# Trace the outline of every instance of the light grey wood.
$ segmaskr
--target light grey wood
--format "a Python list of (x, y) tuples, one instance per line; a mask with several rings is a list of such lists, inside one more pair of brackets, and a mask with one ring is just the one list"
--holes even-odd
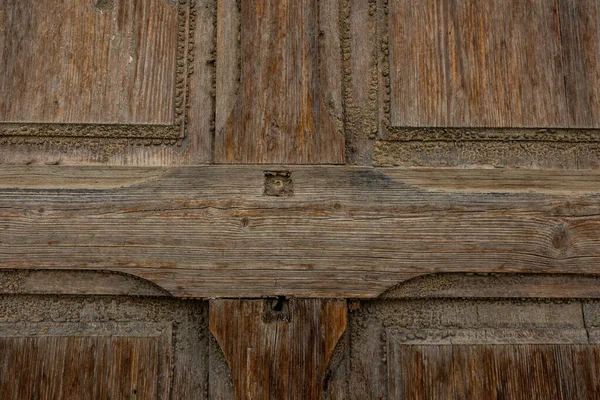
[[(291, 182), (280, 181), (283, 196), (266, 196), (265, 182), (277, 186), (271, 172), (267, 180), (262, 167), (255, 166), (167, 168), (159, 178), (140, 169), (124, 169), (130, 177), (139, 172), (141, 179), (119, 188), (95, 188), (98, 174), (113, 175), (112, 168), (38, 167), (2, 168), (0, 182), (11, 179), (0, 191), (0, 267), (118, 271), (147, 279), (176, 296), (203, 297), (255, 297), (281, 295), (320, 297), (373, 297), (411, 277), (441, 272), (597, 273), (600, 259), (599, 174), (593, 171), (478, 171), (377, 169), (360, 167), (271, 167), (267, 170), (289, 171)], [(38, 188), (45, 175), (50, 181), (55, 174), (80, 178), (80, 183), (69, 183), (73, 188)], [(95, 177), (86, 183), (85, 170)]]

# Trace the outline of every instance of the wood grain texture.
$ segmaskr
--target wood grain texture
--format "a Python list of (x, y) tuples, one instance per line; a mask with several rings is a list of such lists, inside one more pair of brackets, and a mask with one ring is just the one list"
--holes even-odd
[(206, 399), (208, 382), (208, 302), (190, 301), (168, 298), (151, 298), (140, 296), (79, 296), (0, 294), (0, 389), (3, 399), (109, 399)]
[(346, 302), (339, 300), (292, 299), (279, 305), (270, 301), (254, 300), (211, 300), (210, 305), (210, 330), (218, 341), (230, 367), (234, 384), (236, 399), (322, 399), (323, 385), (329, 361), (337, 343), (346, 328)]
[(167, 399), (168, 387), (163, 392), (159, 392), (158, 382), (160, 374), (166, 373), (166, 366), (159, 356), (158, 338), (130, 337), (104, 337), (100, 336), (78, 337), (0, 337), (0, 389), (3, 399), (94, 399)]
[[(180, 55), (174, 65), (168, 64), (173, 73), (170, 77), (172, 85), (169, 93), (176, 92), (171, 109), (176, 109), (174, 125), (172, 117), (166, 125), (142, 124), (134, 125), (62, 124), (4, 124), (18, 128), (13, 133), (21, 133), (20, 129), (27, 129), (32, 126), (43, 127), (50, 136), (38, 137), (29, 132), (28, 136), (8, 137), (1, 143), (0, 164), (41, 165), (47, 164), (94, 165), (100, 164), (145, 166), (160, 165), (194, 165), (210, 163), (212, 159), (212, 147), (214, 124), (213, 118), (214, 114), (214, 59), (215, 5), (213, 0), (197, 0), (184, 4), (179, 3), (179, 10), (168, 5), (162, 0), (151, 0), (176, 13), (180, 13), (178, 23), (174, 30), (176, 41), (173, 45)], [(149, 94), (155, 102), (159, 100), (158, 92)], [(179, 141), (161, 139), (163, 134)], [(115, 11), (103, 11), (104, 15), (115, 14)], [(93, 9), (87, 4), (77, 7)], [(158, 138), (150, 139), (154, 133), (158, 132)], [(106, 98), (105, 102), (119, 100)], [(143, 18), (135, 20), (140, 25)], [(90, 137), (81, 137), (84, 132)], [(68, 133), (76, 136), (67, 138)], [(1, 19), (5, 9), (0, 11)], [(148, 72), (147, 77), (154, 76)]]
[(175, 63), (177, 43), (178, 9), (162, 0), (117, 0), (67, 1), (57, 2), (53, 0), (33, 1), (1, 0), (3, 27), (0, 31), (0, 58), (3, 64), (0, 82), (0, 120), (4, 122), (103, 123), (116, 123), (173, 124), (175, 83)]
[[(335, 0), (282, 2), (275, 0), (260, 0), (256, 2), (239, 2), (239, 11), (235, 2), (230, 1), (218, 3), (220, 22), (217, 28), (217, 72), (216, 91), (217, 95), (215, 157), (216, 163), (344, 164), (344, 139), (341, 129), (341, 58), (339, 42), (339, 4)], [(232, 59), (239, 53), (239, 68)]]
[(344, 100), (345, 116), (346, 160), (347, 164), (371, 165), (373, 147), (378, 131), (378, 97), (379, 93), (378, 66), (378, 49), (379, 45), (377, 31), (377, 1), (354, 1), (346, 0), (342, 2), (343, 38), (342, 42), (344, 75)]
[[(598, 274), (600, 227), (600, 179), (595, 171), (567, 174), (550, 171), (501, 172), (481, 170), (463, 175), (455, 170), (422, 170), (420, 182), (416, 171), (354, 167), (278, 167), (274, 169), (289, 172), (293, 189), (283, 196), (266, 196), (264, 169), (258, 166), (220, 166), (165, 169), (165, 175), (120, 188), (94, 188), (95, 179), (63, 189), (29, 188), (27, 182), (61, 174), (85, 179), (76, 167), (3, 167), (0, 174), (21, 174), (21, 181), (0, 190), (0, 268), (102, 270), (122, 272), (149, 280), (174, 295), (194, 297), (255, 297), (281, 295), (316, 297), (373, 297), (409, 278), (437, 272), (490, 272)], [(111, 167), (93, 171), (93, 178), (101, 172), (111, 175)], [(130, 168), (128, 180), (137, 172), (144, 174), (144, 169)]]
[(44, 294), (67, 295), (108, 295), (153, 296), (169, 296), (168, 292), (151, 283), (135, 277), (120, 274), (91, 271), (36, 270), (0, 270), (0, 294)]
[(389, 377), (389, 398), (400, 399), (472, 399), (476, 398), (495, 399), (584, 399), (597, 398), (600, 394), (596, 383), (598, 379), (597, 372), (600, 350), (597, 345), (487, 345), (433, 346), (410, 346), (398, 345), (391, 348), (388, 355)]
[(530, 1), (500, 0), (481, 2), (458, 0), (391, 0), (389, 6), (389, 50), (391, 89), (391, 126), (513, 127), (600, 128), (600, 115), (598, 111), (600, 66), (598, 52), (600, 32), (597, 22), (598, 4), (593, 0), (560, 0), (556, 2), (541, 0)]
[(597, 331), (600, 313), (597, 300), (581, 300), (471, 299), (417, 299), (356, 301), (349, 304), (348, 327), (351, 343), (348, 354), (351, 367), (344, 378), (350, 388), (347, 398), (352, 399), (559, 399), (593, 399), (598, 397), (598, 358), (593, 354), (598, 351)]

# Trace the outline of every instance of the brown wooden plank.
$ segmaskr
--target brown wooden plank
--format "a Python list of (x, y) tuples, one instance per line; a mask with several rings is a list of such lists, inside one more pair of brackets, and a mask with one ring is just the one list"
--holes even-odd
[[(598, 273), (600, 224), (598, 195), (600, 182), (597, 172), (562, 174), (552, 171), (531, 171), (493, 180), (485, 169), (467, 179), (466, 185), (459, 181), (436, 188), (431, 179), (425, 179), (422, 188), (413, 171), (348, 167), (280, 167), (290, 172), (291, 187), (286, 196), (270, 196), (266, 194), (264, 169), (250, 166), (174, 168), (158, 179), (150, 178), (122, 188), (94, 189), (94, 179), (73, 189), (36, 189), (44, 174), (76, 175), (70, 167), (22, 168), (22, 180), (0, 190), (0, 268), (39, 269), (111, 270), (130, 274), (152, 281), (174, 295), (195, 297), (288, 295), (330, 297), (373, 297), (408, 278), (438, 272), (591, 273)], [(429, 171), (450, 178), (456, 171)], [(98, 169), (94, 175), (102, 171), (109, 175), (112, 169)], [(30, 174), (35, 184), (28, 188)], [(533, 192), (523, 193), (530, 184)]]
[(104, 123), (120, 123), (173, 124), (174, 113), (175, 74), (178, 22), (178, 8), (163, 0), (95, 0), (88, 2), (71, 1), (57, 2), (52, 0), (34, 1), (1, 0), (3, 27), (0, 40), (0, 58), (3, 64), (0, 86), (0, 121), (7, 122)]
[(158, 386), (159, 374), (164, 372), (164, 366), (158, 352), (159, 339), (150, 337), (54, 337), (0, 337), (0, 388), (3, 399), (72, 399), (76, 398), (105, 399), (126, 399), (133, 398), (154, 399), (165, 398), (166, 393), (159, 393)]
[[(584, 377), (574, 374), (571, 345), (503, 345), (417, 346), (395, 345), (390, 350), (390, 398), (403, 399), (453, 398), (460, 399), (484, 398), (489, 399), (574, 399), (594, 398), (598, 393), (585, 391), (576, 384)], [(591, 356), (596, 347), (587, 345), (581, 347), (592, 350), (584, 360), (588, 363), (584, 368), (588, 374), (597, 361)], [(589, 376), (591, 381), (597, 378)]]
[[(152, 6), (146, 14), (153, 13), (154, 8), (164, 8), (176, 14), (177, 26), (173, 29), (165, 27), (176, 39), (171, 48), (176, 48), (179, 55), (175, 64), (170, 61), (168, 55), (148, 59), (167, 45), (153, 46), (151, 52), (137, 53), (147, 58), (143, 60), (146, 69), (151, 68), (153, 64), (167, 62), (172, 75), (165, 77), (170, 86), (168, 94), (175, 96), (169, 109), (161, 106), (162, 113), (176, 116), (161, 124), (132, 124), (133, 119), (121, 121), (127, 125), (87, 124), (1, 124), (0, 129), (0, 164), (55, 164), (158, 165), (184, 165), (209, 163), (212, 159), (212, 151), (214, 103), (214, 59), (215, 9), (213, 0), (191, 0), (187, 3), (179, 1), (179, 9), (168, 5), (164, 0), (152, 0), (147, 3)], [(119, 5), (134, 4), (143, 5), (145, 0), (116, 0), (103, 3), (115, 5), (114, 11), (103, 11), (103, 17), (86, 3), (77, 7), (91, 12), (96, 18), (107, 18), (108, 13), (115, 16)], [(153, 77), (161, 71), (154, 70), (137, 79), (155, 79), (148, 84), (154, 85), (161, 84)], [(100, 118), (114, 119), (120, 116), (105, 115), (112, 112), (110, 108), (101, 109)], [(111, 102), (117, 106), (127, 99), (103, 97), (103, 102)], [(115, 74), (103, 76), (109, 86), (115, 84)], [(141, 25), (146, 18), (131, 16), (134, 26)], [(153, 103), (161, 99), (159, 91), (148, 94)], [(148, 26), (150, 36), (161, 32)], [(122, 43), (129, 43), (126, 38), (120, 38), (121, 33), (116, 35)], [(1, 9), (0, 19), (6, 17), (6, 9)], [(135, 77), (132, 73), (124, 77), (133, 81)], [(42, 94), (38, 92), (39, 102), (44, 102)], [(135, 107), (144, 107), (144, 103), (135, 103)], [(43, 15), (36, 7), (35, 16)], [(125, 67), (120, 70), (122, 74), (128, 73)], [(50, 5), (52, 9), (60, 8), (60, 5)], [(118, 90), (126, 90), (122, 84)], [(69, 99), (68, 104), (77, 104)], [(99, 49), (89, 49), (90, 53)], [(156, 114), (152, 111), (151, 118)], [(25, 2), (24, 7), (31, 2)]]
[(229, 364), (234, 384), (236, 399), (271, 399), (275, 398), (312, 399), (322, 399), (323, 384), (329, 361), (337, 343), (346, 328), (346, 301), (307, 299), (292, 299), (287, 302), (280, 300), (267, 301), (257, 300), (211, 300), (210, 305), (210, 330), (218, 341)]
[(566, 103), (568, 108), (569, 126), (574, 127), (597, 127), (600, 123), (600, 86), (598, 82), (600, 75), (600, 5), (597, 1), (589, 0), (558, 0), (559, 9), (561, 40), (566, 96)]
[[(599, 30), (593, 16), (597, 6), (594, 0), (531, 1), (497, 0), (483, 2), (459, 0), (391, 0), (389, 6), (389, 49), (391, 100), (391, 125), (421, 127), (565, 127), (596, 128), (600, 126), (597, 110), (590, 116), (589, 109), (597, 108), (598, 75), (597, 52)], [(589, 101), (590, 106), (578, 106)], [(588, 41), (577, 40), (584, 36)]]
[[(335, 29), (339, 22), (339, 4), (333, 0), (322, 1), (310, 0), (283, 2), (276, 0), (261, 0), (251, 3), (241, 1), (238, 19), (235, 1), (219, 3), (218, 15), (223, 17), (217, 28), (217, 94), (215, 159), (216, 163), (274, 163), (305, 164), (318, 163), (337, 164), (344, 163), (344, 139), (338, 119), (341, 115), (341, 63), (339, 55), (339, 29)], [(239, 52), (240, 69), (233, 68), (231, 58)]]
[[(453, 350), (450, 346), (410, 346), (399, 351), (394, 348), (388, 350), (389, 365), (394, 366), (398, 363), (403, 366), (398, 373), (391, 373), (388, 379), (389, 385), (389, 398), (398, 399), (450, 399), (455, 397), (453, 381), (454, 377)], [(390, 371), (397, 372), (392, 367)]]

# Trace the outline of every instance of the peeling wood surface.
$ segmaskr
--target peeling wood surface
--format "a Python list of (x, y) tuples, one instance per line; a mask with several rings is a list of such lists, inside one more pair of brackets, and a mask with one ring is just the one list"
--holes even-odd
[(391, 93), (391, 126), (445, 127), (503, 127), (600, 128), (599, 102), (600, 98), (598, 72), (600, 65), (599, 51), (600, 47), (598, 18), (600, 7), (596, 0), (522, 1), (517, 0), (467, 1), (439, 0), (414, 1), (410, 0), (389, 0), (389, 37)]
[[(336, 0), (281, 2), (277, 0), (259, 0), (254, 2), (225, 1), (219, 4), (218, 15), (222, 18), (217, 28), (217, 54), (215, 163), (230, 163), (344, 164), (344, 139), (341, 125), (341, 60), (339, 32), (339, 6)], [(233, 60), (238, 53), (240, 60)]]
[[(32, 268), (118, 271), (147, 279), (176, 296), (203, 297), (255, 297), (281, 295), (317, 297), (375, 297), (396, 284), (419, 275), (441, 272), (492, 272), (597, 274), (600, 232), (598, 182), (595, 172), (587, 172), (579, 178), (567, 178), (553, 171), (532, 171), (491, 177), (485, 170), (465, 178), (474, 191), (465, 191), (460, 179), (452, 178), (454, 171), (429, 171), (428, 174), (447, 174), (450, 184), (431, 189), (432, 178), (424, 178), (426, 188), (420, 187), (414, 171), (406, 171), (407, 182), (403, 182), (403, 170), (354, 167), (290, 167), (268, 168), (290, 172), (291, 189), (284, 180), (265, 178), (263, 168), (250, 166), (173, 168), (162, 177), (118, 189), (96, 189), (91, 180), (90, 189), (27, 189), (28, 174), (38, 183), (43, 175), (54, 176), (57, 170), (68, 176), (77, 176), (75, 167), (22, 168), (24, 188), (0, 189), (0, 268)], [(540, 182), (539, 193), (520, 193), (513, 188), (536, 187), (532, 182)], [(281, 195), (264, 186), (282, 184)], [(560, 190), (551, 187), (554, 178)]]
[(0, 121), (7, 122), (158, 124), (173, 124), (178, 17), (177, 6), (162, 0), (125, 0), (57, 1), (49, 0), (27, 1), (1, 0), (0, 59), (3, 63), (0, 82)]
[(278, 300), (269, 301), (253, 300), (211, 300), (210, 305), (210, 329), (219, 343), (231, 370), (235, 392), (235, 399), (323, 399), (324, 380), (329, 362), (338, 341), (346, 328), (346, 302), (341, 300), (292, 299), (278, 304)]

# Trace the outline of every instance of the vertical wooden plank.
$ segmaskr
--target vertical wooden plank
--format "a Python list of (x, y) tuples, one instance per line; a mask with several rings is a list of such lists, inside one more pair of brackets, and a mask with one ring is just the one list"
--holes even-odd
[(51, 0), (0, 0), (0, 6), (3, 10), (0, 47), (0, 122), (102, 123), (117, 123), (172, 124), (174, 116), (175, 70), (177, 45), (178, 17), (177, 3), (160, 0), (101, 0), (83, 1), (67, 0), (59, 2)]
[(345, 301), (328, 300), (307, 300), (293, 299), (283, 303), (274, 303), (258, 300), (254, 301), (236, 300), (213, 300), (210, 304), (210, 329), (219, 343), (231, 370), (235, 391), (236, 399), (318, 399), (322, 398), (323, 382), (329, 361), (336, 345), (346, 326), (346, 308)]
[(566, 94), (566, 102), (568, 110), (570, 127), (599, 127), (600, 121), (600, 2), (593, 0), (559, 0), (560, 29), (564, 68), (564, 75)]
[[(260, 0), (252, 2), (239, 2), (240, 30), (231, 26), (237, 23), (234, 2), (223, 2), (217, 14), (224, 19), (219, 21), (217, 39), (217, 71), (222, 65), (223, 73), (218, 71), (215, 152), (215, 162), (220, 163), (270, 163), (307, 164), (322, 163), (335, 164), (344, 163), (344, 139), (336, 120), (339, 112), (341, 72), (339, 47), (333, 54), (323, 54), (322, 47), (333, 50), (339, 41), (339, 29), (333, 29), (338, 23), (336, 0), (303, 0), (283, 3), (278, 0)], [(239, 72), (233, 69), (231, 57), (239, 51), (240, 57)], [(239, 84), (231, 83), (238, 73)], [(333, 24), (331, 30), (326, 26)]]
[(159, 393), (158, 383), (159, 375), (164, 367), (159, 358), (159, 337), (69, 337), (47, 336), (45, 337), (0, 337), (0, 385), (3, 399), (75, 399), (109, 398), (126, 399), (132, 398), (149, 399), (163, 398), (164, 393)]
[[(566, 127), (570, 126), (566, 106), (557, 2), (544, 0), (519, 1), (512, 0), (468, 1), (464, 0), (389, 0), (390, 28), (391, 125), (419, 127)], [(590, 79), (582, 85), (594, 85), (599, 81)]]
[(388, 343), (389, 398), (406, 400), (415, 399), (449, 399), (454, 398), (454, 379), (453, 350), (451, 346), (403, 346), (391, 339)]

